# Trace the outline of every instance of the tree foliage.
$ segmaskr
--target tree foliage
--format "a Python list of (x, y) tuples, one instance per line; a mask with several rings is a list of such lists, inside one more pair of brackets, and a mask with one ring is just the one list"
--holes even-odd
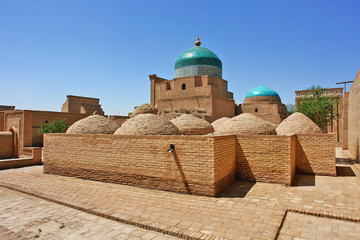
[(52, 122), (48, 123), (42, 123), (41, 128), (40, 126), (39, 132), (44, 134), (45, 133), (64, 133), (70, 125), (66, 124), (65, 123), (66, 119), (64, 118), (62, 119), (57, 119)]
[(307, 90), (312, 90), (310, 94), (306, 95), (304, 98), (299, 101), (297, 107), (297, 111), (303, 113), (318, 125), (321, 129), (325, 130), (328, 124), (332, 124), (334, 120), (338, 118), (339, 114), (337, 111), (337, 100), (327, 96), (324, 96), (325, 89), (319, 86), (313, 86)]

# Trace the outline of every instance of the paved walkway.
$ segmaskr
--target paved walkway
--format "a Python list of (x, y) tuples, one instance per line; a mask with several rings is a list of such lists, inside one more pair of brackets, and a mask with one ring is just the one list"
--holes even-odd
[(65, 240), (67, 239), (82, 240), (97, 239), (95, 240), (118, 239), (132, 239), (153, 240), (178, 239), (156, 232), (146, 230), (100, 217), (71, 208), (34, 197), (15, 191), (0, 187), (0, 239), (34, 239), (35, 235), (39, 239)]
[[(218, 237), (230, 239), (270, 239), (292, 237), (302, 237), (298, 233), (291, 235), (287, 223), (295, 214), (301, 218), (320, 219), (313, 221), (323, 224), (322, 219), (310, 216), (311, 214), (343, 219), (338, 221), (345, 224), (333, 224), (330, 231), (341, 234), (349, 232), (343, 226), (351, 222), (355, 232), (360, 230), (360, 167), (356, 165), (341, 165), (339, 169), (342, 176), (337, 177), (315, 176), (296, 176), (294, 188), (278, 184), (237, 182), (219, 198), (188, 195), (140, 188), (116, 184), (98, 182), (54, 175), (43, 174), (41, 166), (0, 171), (0, 185), (26, 192), (89, 212), (101, 216), (106, 216), (118, 221), (182, 237), (192, 237), (196, 239), (209, 239)], [(309, 215), (290, 212), (283, 218), (287, 209), (305, 213)]]

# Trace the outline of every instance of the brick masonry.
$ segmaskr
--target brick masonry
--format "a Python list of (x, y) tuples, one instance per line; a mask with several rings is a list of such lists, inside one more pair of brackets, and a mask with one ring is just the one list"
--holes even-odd
[[(235, 156), (234, 151), (225, 151), (229, 148), (234, 149), (235, 144), (232, 136), (227, 137), (221, 136), (131, 136), (105, 135), (83, 135), (61, 134), (44, 134), (44, 172), (68, 176), (74, 176), (87, 179), (126, 184), (157, 189), (201, 195), (215, 196), (230, 185), (234, 179)], [(171, 144), (175, 144), (175, 150), (169, 154), (168, 150)], [(216, 161), (221, 162), (220, 168)], [(227, 143), (233, 143), (229, 147)]]
[[(235, 179), (276, 183), (291, 185), (295, 172), (312, 174), (329, 175), (336, 175), (335, 160), (335, 139), (334, 134), (303, 134), (298, 136), (250, 135), (194, 136), (136, 136), (102, 135), (50, 134), (44, 134), (44, 172), (48, 173), (82, 178), (100, 181), (110, 182), (198, 195), (217, 196), (232, 183)], [(175, 150), (169, 154), (170, 143), (175, 145)]]
[(294, 155), (292, 151), (293, 142), (295, 141), (294, 136), (254, 135), (236, 135), (236, 175), (238, 179), (243, 180), (276, 183), (281, 183), (291, 185), (292, 180), (294, 175), (295, 163)]
[(5, 123), (4, 118), (5, 113), (4, 112), (0, 112), (0, 131), (4, 131), (5, 130), (4, 121)]
[(336, 143), (335, 134), (297, 134), (296, 137), (296, 173), (308, 174), (323, 175), (336, 176), (336, 170), (335, 145)]
[(348, 118), (348, 149), (351, 153), (355, 159), (360, 160), (360, 105), (360, 68), (353, 82), (349, 93)]
[(14, 156), (13, 145), (13, 134), (9, 131), (3, 131), (1, 132), (0, 133), (0, 159), (5, 159), (10, 158)]

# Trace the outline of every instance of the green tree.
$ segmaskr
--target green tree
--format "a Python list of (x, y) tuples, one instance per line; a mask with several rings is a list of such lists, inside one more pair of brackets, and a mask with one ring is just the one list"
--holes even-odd
[(306, 95), (304, 98), (299, 101), (297, 107), (297, 111), (303, 113), (317, 124), (322, 130), (326, 130), (328, 124), (332, 124), (334, 120), (336, 120), (339, 116), (337, 109), (337, 101), (330, 97), (324, 96), (324, 92), (326, 89), (319, 86), (312, 86), (306, 90), (312, 90), (310, 94)]
[(45, 133), (64, 133), (70, 125), (66, 124), (65, 123), (66, 119), (64, 118), (62, 119), (57, 119), (52, 122), (48, 123), (42, 123), (41, 128), (40, 126), (39, 132), (44, 134)]

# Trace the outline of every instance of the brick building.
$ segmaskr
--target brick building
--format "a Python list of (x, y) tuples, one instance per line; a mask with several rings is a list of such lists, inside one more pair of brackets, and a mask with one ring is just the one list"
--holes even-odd
[(207, 113), (207, 120), (211, 122), (224, 116), (229, 117), (235, 116), (235, 104), (232, 93), (228, 91), (227, 81), (222, 78), (222, 62), (213, 52), (201, 46), (199, 39), (195, 44), (196, 46), (185, 51), (175, 62), (175, 78), (171, 80), (164, 79), (159, 77), (155, 74), (149, 76), (151, 84), (151, 95), (150, 102), (152, 106), (156, 106), (161, 111), (173, 112), (182, 109), (199, 109)]
[(281, 123), (287, 116), (287, 110), (284, 104), (282, 104), (279, 94), (273, 90), (264, 86), (260, 86), (255, 88), (248, 92), (244, 100), (244, 102), (241, 106), (241, 112), (246, 113), (250, 113), (270, 122), (277, 125)]

